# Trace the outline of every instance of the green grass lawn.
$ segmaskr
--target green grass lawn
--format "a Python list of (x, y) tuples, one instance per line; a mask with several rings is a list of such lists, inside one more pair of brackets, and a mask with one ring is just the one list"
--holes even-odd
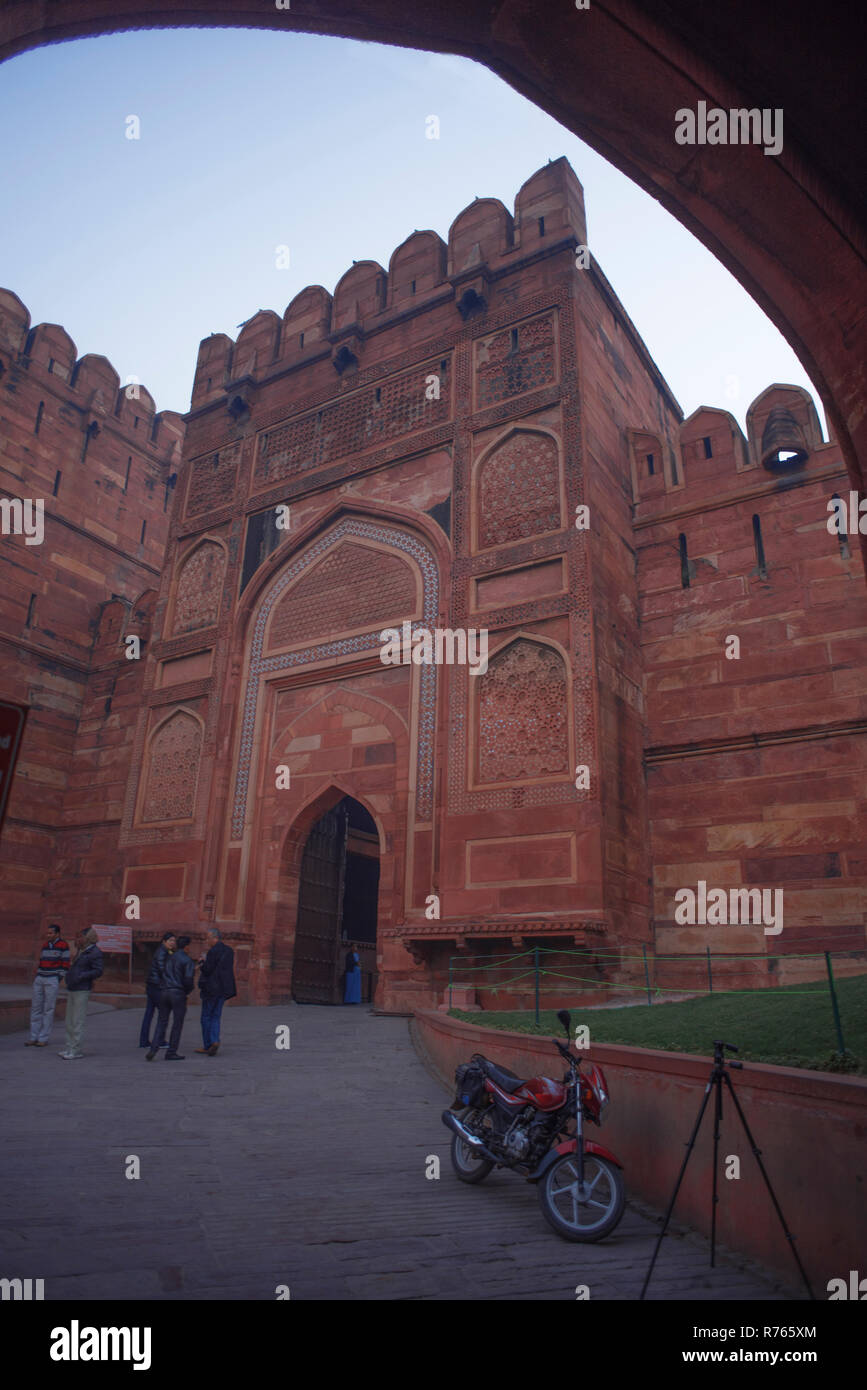
[[(740, 1059), (826, 1071), (852, 1071), (867, 1075), (867, 975), (836, 981), (844, 1041), (848, 1056), (842, 1064), (836, 1056), (838, 1046), (829, 990), (825, 982), (764, 991), (722, 992), (687, 1001), (606, 1009), (571, 1009), (573, 1026), (582, 1022), (590, 1028), (590, 1040), (711, 1056), (713, 1039), (721, 1038), (738, 1046)], [(495, 1012), (480, 1011), (468, 1012), (453, 1009), (450, 1016), (481, 1026), (551, 1036), (563, 1034), (554, 1010), (540, 1011), (541, 1025), (536, 1027), (533, 1011)]]

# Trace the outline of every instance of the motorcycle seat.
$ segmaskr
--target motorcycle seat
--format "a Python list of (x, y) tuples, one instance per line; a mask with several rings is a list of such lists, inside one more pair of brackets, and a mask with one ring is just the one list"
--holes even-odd
[(524, 1080), (516, 1076), (510, 1070), (485, 1059), (484, 1067), (486, 1075), (505, 1092), (512, 1094), (524, 1084)]

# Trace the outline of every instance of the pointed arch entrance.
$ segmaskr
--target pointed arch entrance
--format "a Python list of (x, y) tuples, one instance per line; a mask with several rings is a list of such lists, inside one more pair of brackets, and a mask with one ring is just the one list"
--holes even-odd
[(379, 836), (375, 822), (365, 807), (351, 796), (345, 796), (321, 815), (308, 832), (301, 859), (292, 977), (292, 994), (298, 1003), (339, 1004), (343, 999), (344, 960), (347, 952), (355, 949), (360, 959), (362, 975), (362, 1000), (372, 1000), (375, 983), (379, 872)]

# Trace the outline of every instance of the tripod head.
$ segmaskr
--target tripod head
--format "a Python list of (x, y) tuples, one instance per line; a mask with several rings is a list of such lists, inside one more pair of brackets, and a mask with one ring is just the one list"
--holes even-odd
[(733, 1060), (729, 1060), (725, 1058), (724, 1051), (739, 1052), (738, 1046), (718, 1040), (713, 1043), (714, 1049), (714, 1063), (715, 1067), (724, 1067), (727, 1063), (729, 1067), (735, 1069), (742, 1069), (743, 1064)]

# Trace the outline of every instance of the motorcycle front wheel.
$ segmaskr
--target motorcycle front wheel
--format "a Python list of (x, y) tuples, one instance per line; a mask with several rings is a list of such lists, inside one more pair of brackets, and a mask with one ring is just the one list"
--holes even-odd
[(562, 1238), (578, 1242), (594, 1242), (609, 1234), (621, 1220), (625, 1206), (625, 1188), (620, 1170), (607, 1159), (591, 1154), (584, 1154), (584, 1184), (579, 1187), (577, 1158), (573, 1152), (562, 1157), (549, 1168), (538, 1184), (538, 1196), (545, 1219)]
[[(473, 1149), (458, 1134), (453, 1134), (451, 1142), (451, 1157), (452, 1165), (457, 1177), (465, 1183), (474, 1184), (481, 1182), (495, 1166), (493, 1162), (483, 1157), (478, 1157)], [(481, 1126), (483, 1135), (486, 1127), (484, 1119)], [(465, 1112), (464, 1121), (473, 1112)]]

